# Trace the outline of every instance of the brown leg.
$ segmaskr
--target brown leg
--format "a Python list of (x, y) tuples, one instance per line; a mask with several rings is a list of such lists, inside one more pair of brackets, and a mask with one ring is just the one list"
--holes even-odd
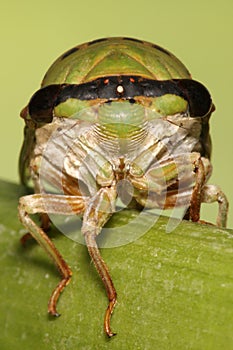
[(104, 322), (104, 327), (106, 334), (110, 337), (114, 336), (116, 333), (111, 332), (110, 323), (110, 319), (117, 300), (117, 294), (110, 275), (106, 264), (102, 258), (99, 251), (96, 241), (94, 232), (87, 232), (85, 235), (85, 239), (89, 253), (96, 268), (104, 284), (107, 294), (109, 302), (105, 315)]
[[(44, 213), (45, 214), (40, 214), (40, 218), (41, 224), (40, 226), (43, 231), (47, 233), (49, 231), (50, 227), (50, 220), (48, 215)], [(30, 233), (26, 233), (21, 237), (20, 241), (24, 246), (27, 242), (27, 241), (33, 238), (31, 234)]]
[(205, 181), (205, 169), (202, 161), (200, 157), (199, 159), (195, 161), (194, 166), (195, 166), (194, 171), (196, 174), (196, 180), (195, 185), (193, 189), (190, 206), (189, 210), (189, 214), (190, 218), (193, 222), (198, 222), (200, 218), (200, 210), (202, 198), (202, 191)]
[(21, 210), (20, 213), (20, 219), (24, 226), (29, 230), (31, 235), (45, 250), (48, 254), (55, 262), (61, 274), (62, 278), (61, 280), (54, 290), (50, 298), (48, 305), (48, 311), (51, 315), (56, 316), (60, 316), (56, 309), (56, 304), (60, 294), (64, 288), (69, 282), (72, 274), (71, 270), (61, 255), (52, 242), (44, 232), (41, 228), (38, 227), (25, 211)]
[(228, 211), (229, 204), (226, 196), (218, 186), (214, 185), (205, 185), (205, 178), (206, 174), (205, 167), (203, 162), (200, 158), (195, 161), (194, 166), (195, 164), (196, 182), (193, 191), (191, 201), (189, 213), (190, 219), (195, 222), (204, 223), (200, 219), (200, 211), (201, 203), (210, 203), (217, 202), (219, 206), (218, 214), (216, 224), (220, 227), (226, 227)]
[(85, 199), (81, 197), (56, 195), (36, 194), (19, 198), (19, 217), (24, 226), (27, 228), (31, 235), (41, 246), (56, 264), (61, 274), (61, 280), (53, 291), (48, 304), (48, 312), (54, 316), (60, 316), (56, 309), (56, 305), (59, 297), (63, 289), (69, 282), (72, 274), (71, 270), (59, 252), (44, 231), (31, 219), (30, 214), (43, 213), (49, 212), (52, 213), (57, 213), (67, 215), (74, 215), (83, 212), (85, 208)]
[(117, 294), (114, 286), (109, 272), (107, 266), (102, 258), (96, 242), (96, 237), (99, 233), (106, 222), (110, 217), (114, 211), (115, 206), (116, 192), (115, 184), (114, 186), (106, 188), (101, 188), (93, 198), (85, 212), (83, 218), (82, 232), (85, 238), (88, 250), (94, 264), (104, 284), (107, 294), (109, 302), (105, 315), (104, 322), (104, 329), (109, 338), (116, 334), (111, 331), (110, 322), (110, 318), (116, 303)]

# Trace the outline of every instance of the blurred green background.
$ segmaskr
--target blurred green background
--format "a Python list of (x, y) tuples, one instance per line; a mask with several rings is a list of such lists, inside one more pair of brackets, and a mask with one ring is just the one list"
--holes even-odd
[[(57, 0), (43, 0), (37, 1), (22, 0), (18, 1), (2, 1), (0, 5), (1, 67), (1, 76), (0, 93), (1, 99), (0, 156), (1, 162), (0, 169), (0, 178), (15, 182), (18, 182), (17, 166), (18, 156), (22, 141), (23, 131), (23, 122), (19, 117), (19, 112), (27, 103), (33, 92), (38, 89), (41, 79), (52, 62), (66, 50), (80, 43), (101, 37), (112, 36), (130, 36), (154, 42), (168, 49), (184, 62), (192, 74), (194, 78), (204, 83), (210, 90), (217, 108), (211, 120), (211, 130), (214, 150), (212, 159), (214, 170), (211, 182), (219, 184), (228, 196), (230, 203), (233, 197), (232, 174), (233, 167), (232, 160), (233, 145), (232, 86), (233, 71), (232, 67), (233, 57), (233, 29), (232, 18), (233, 4), (232, 0), (214, 1), (203, 0), (189, 1), (185, 0), (169, 1), (146, 0), (142, 1), (120, 0), (116, 1), (106, 0), (99, 1)], [(210, 221), (215, 221), (217, 205), (204, 206), (202, 217)], [(233, 216), (230, 211), (229, 220), (229, 227), (233, 227)]]

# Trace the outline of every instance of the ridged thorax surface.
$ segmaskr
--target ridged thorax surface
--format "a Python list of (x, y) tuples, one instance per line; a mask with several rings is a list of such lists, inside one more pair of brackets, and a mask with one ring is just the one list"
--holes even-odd
[(127, 38), (104, 38), (99, 40), (83, 44), (73, 48), (57, 59), (48, 71), (42, 82), (42, 86), (60, 83), (79, 84), (87, 82), (103, 76), (114, 75), (136, 75), (150, 79), (161, 80), (180, 78), (191, 78), (190, 74), (184, 65), (172, 54), (159, 46), (143, 41)]
[(122, 102), (118, 102), (106, 103), (99, 107), (98, 114), (98, 120), (93, 126), (93, 136), (96, 140), (96, 143), (100, 145), (107, 152), (115, 156), (123, 156), (126, 154), (134, 153), (143, 143), (148, 133), (148, 123), (145, 108), (137, 104), (132, 104), (127, 101)]

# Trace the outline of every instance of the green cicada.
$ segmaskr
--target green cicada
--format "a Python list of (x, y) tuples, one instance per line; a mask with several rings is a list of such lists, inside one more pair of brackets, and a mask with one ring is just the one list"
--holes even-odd
[[(190, 74), (183, 64), (171, 53), (156, 45), (130, 38), (107, 38), (97, 40), (75, 47), (64, 54), (51, 66), (44, 78), (40, 89), (32, 96), (27, 107), (23, 109), (21, 116), (25, 121), (25, 137), (20, 158), (20, 176), (23, 184), (28, 184), (29, 180), (33, 182), (35, 194), (20, 197), (19, 208), (19, 216), (22, 223), (34, 239), (41, 245), (57, 266), (61, 274), (61, 280), (54, 290), (49, 301), (48, 310), (51, 315), (58, 316), (56, 304), (61, 292), (70, 280), (72, 271), (45, 232), (49, 228), (50, 214), (71, 215), (80, 215), (82, 219), (82, 233), (90, 255), (104, 284), (109, 301), (104, 320), (105, 333), (110, 337), (114, 335), (110, 326), (110, 317), (116, 303), (117, 295), (110, 274), (97, 246), (96, 239), (105, 224), (116, 210), (116, 201), (120, 199), (127, 207), (170, 209), (177, 207), (185, 207), (184, 218), (196, 222), (200, 221), (200, 207), (202, 202), (218, 202), (219, 206), (217, 225), (226, 227), (228, 204), (226, 197), (219, 187), (206, 184), (211, 174), (211, 143), (209, 133), (209, 119), (214, 108), (209, 92), (201, 83), (191, 79)], [(31, 217), (32, 214), (40, 214), (42, 223), (40, 228)]]

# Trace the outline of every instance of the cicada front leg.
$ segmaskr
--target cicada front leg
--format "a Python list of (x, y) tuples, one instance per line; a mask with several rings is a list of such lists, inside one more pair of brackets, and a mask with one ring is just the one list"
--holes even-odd
[(200, 219), (200, 213), (201, 203), (212, 203), (217, 202), (219, 207), (218, 210), (218, 214), (216, 224), (219, 227), (226, 227), (227, 221), (227, 217), (229, 204), (226, 196), (218, 186), (214, 185), (206, 185), (206, 177), (208, 180), (210, 168), (211, 170), (210, 162), (208, 159), (201, 157), (199, 159), (195, 160), (194, 165), (194, 171), (196, 175), (196, 180), (195, 185), (193, 189), (189, 211), (189, 218), (194, 222), (202, 222)]
[(117, 294), (107, 266), (102, 257), (99, 250), (98, 246), (96, 242), (96, 238), (99, 233), (101, 229), (113, 213), (115, 209), (116, 189), (115, 186), (109, 187), (101, 188), (93, 198), (84, 214), (83, 219), (82, 232), (85, 238), (89, 254), (102, 280), (105, 287), (109, 302), (108, 306), (105, 313), (104, 322), (104, 330), (108, 337), (114, 336), (116, 334), (111, 330), (110, 323), (110, 319), (117, 300)]
[[(40, 226), (43, 231), (47, 233), (49, 231), (50, 227), (50, 219), (48, 214), (44, 212), (40, 213), (39, 214)], [(39, 177), (38, 173), (31, 172), (31, 177), (33, 178), (34, 192), (36, 193), (40, 193), (40, 186)], [(22, 236), (20, 240), (23, 245), (25, 245), (27, 241), (33, 238), (33, 237), (30, 232), (28, 232)], [(21, 172), (23, 172), (23, 170), (20, 171), (21, 177), (21, 181), (24, 185), (26, 184), (25, 181), (23, 181)], [(25, 148), (22, 148), (21, 153), (21, 158), (23, 157), (24, 149)], [(23, 197), (26, 198), (26, 196)], [(22, 159), (20, 159), (21, 160), (22, 162)], [(21, 166), (21, 161), (20, 163)]]
[[(42, 214), (41, 213), (39, 217), (41, 224), (40, 226), (43, 231), (47, 233), (49, 231), (50, 227), (50, 220), (49, 216), (45, 213)], [(28, 232), (21, 237), (20, 241), (24, 246), (27, 242), (27, 241), (33, 238), (33, 236)]]
[(52, 213), (67, 215), (74, 215), (82, 213), (85, 210), (86, 204), (85, 198), (80, 196), (71, 196), (48, 194), (34, 194), (26, 196), (20, 198), (18, 211), (20, 220), (24, 226), (29, 232), (31, 235), (42, 247), (54, 262), (58, 268), (62, 278), (52, 293), (48, 305), (48, 312), (54, 316), (59, 316), (56, 307), (58, 299), (62, 291), (69, 282), (72, 274), (71, 270), (55, 246), (46, 234), (43, 229), (38, 226), (29, 215), (37, 214)]
[(202, 197), (202, 193), (203, 187), (205, 183), (206, 177), (205, 168), (202, 160), (199, 156), (193, 163), (193, 171), (195, 174), (195, 184), (192, 193), (189, 210), (189, 219), (194, 222), (198, 222), (200, 219), (200, 212)]

